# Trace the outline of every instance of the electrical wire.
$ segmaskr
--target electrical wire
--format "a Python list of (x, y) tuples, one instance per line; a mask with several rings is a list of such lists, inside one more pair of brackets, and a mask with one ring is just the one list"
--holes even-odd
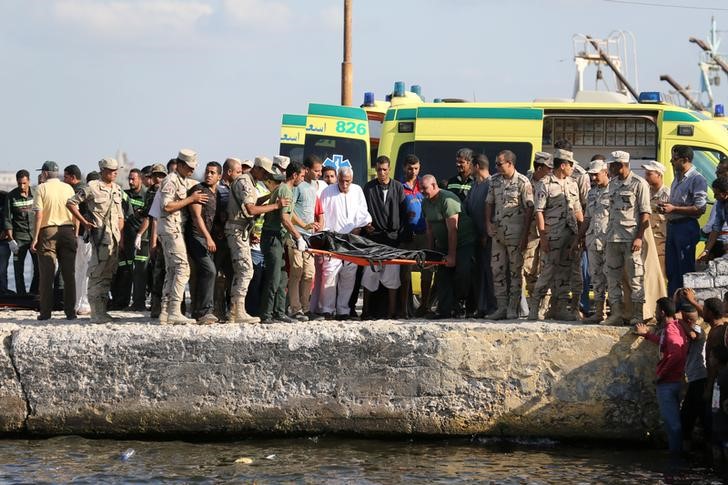
[(695, 6), (681, 5), (661, 3), (655, 3), (645, 2), (630, 0), (602, 0), (605, 2), (623, 4), (655, 7), (676, 8), (683, 9), (700, 10), (723, 11), (728, 11), (728, 8), (724, 7), (715, 7)]

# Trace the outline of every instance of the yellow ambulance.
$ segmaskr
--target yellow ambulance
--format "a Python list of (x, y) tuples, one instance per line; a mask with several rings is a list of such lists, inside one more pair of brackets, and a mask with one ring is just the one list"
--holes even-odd
[(282, 116), (279, 145), (279, 155), (288, 156), (293, 160), (301, 162), (303, 159), (304, 144), (305, 138), (306, 115), (284, 114)]
[(509, 149), (517, 155), (517, 170), (523, 174), (530, 170), (535, 151), (552, 151), (555, 140), (568, 139), (573, 145), (575, 157), (586, 167), (593, 155), (602, 154), (608, 158), (611, 151), (622, 150), (630, 152), (634, 171), (641, 173), (640, 165), (647, 160), (657, 160), (666, 165), (665, 184), (670, 185), (673, 175), (670, 164), (672, 148), (677, 145), (691, 145), (695, 154), (694, 165), (710, 184), (715, 177), (715, 164), (728, 159), (728, 122), (723, 118), (665, 103), (658, 93), (641, 93), (639, 103), (609, 102), (609, 93), (588, 93), (571, 101), (537, 101), (529, 103), (510, 103), (418, 102), (411, 97), (400, 100), (396, 90), (383, 125), (378, 154), (389, 156), (395, 165), (396, 178), (401, 178), (404, 157), (414, 153), (422, 160), (422, 173), (432, 173), (439, 181), (455, 175), (455, 153), (459, 148), (466, 147), (487, 155), (493, 165), (498, 151)]

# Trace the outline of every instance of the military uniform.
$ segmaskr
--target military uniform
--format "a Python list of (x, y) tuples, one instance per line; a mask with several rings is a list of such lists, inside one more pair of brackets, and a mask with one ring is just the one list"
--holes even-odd
[[(570, 284), (571, 290), (571, 296), (570, 303), (572, 313), (577, 314), (579, 309), (579, 301), (584, 289), (584, 281), (585, 275), (582, 269), (582, 260), (584, 256), (583, 249), (575, 256), (572, 261)], [(583, 213), (585, 213), (588, 200), (588, 194), (591, 188), (590, 178), (586, 170), (576, 161), (573, 166), (573, 171), (571, 175), (578, 187), (580, 205)]]
[(136, 236), (145, 217), (144, 212), (146, 194), (147, 190), (142, 187), (138, 192), (128, 189), (122, 193), (122, 205), (126, 218), (123, 234), (124, 240), (124, 248), (120, 251), (119, 266), (112, 289), (112, 296), (114, 308), (119, 309), (127, 308), (132, 298), (132, 286), (133, 288), (133, 310), (144, 310), (146, 297), (146, 269), (149, 251), (149, 244), (148, 231), (142, 236), (141, 250), (136, 250), (135, 245)]
[(545, 230), (549, 247), (547, 252), (542, 249), (543, 263), (542, 271), (538, 278), (533, 298), (529, 303), (530, 308), (538, 308), (550, 288), (552, 295), (552, 301), (556, 307), (553, 313), (557, 318), (563, 315), (567, 303), (570, 284), (572, 264), (575, 256), (572, 249), (578, 228), (576, 214), (581, 212), (578, 187), (573, 178), (568, 177), (561, 179), (552, 174), (544, 176), (535, 186), (535, 210), (542, 213), (545, 221)]
[(250, 236), (256, 219), (246, 210), (245, 204), (256, 204), (258, 195), (252, 175), (248, 174), (240, 174), (231, 184), (227, 210), (227, 220), (225, 224), (225, 233), (230, 250), (234, 272), (231, 293), (231, 312), (230, 321), (240, 323), (256, 323), (258, 319), (248, 315), (245, 309), (245, 300), (249, 284), (253, 275), (253, 267), (250, 249)]
[[(167, 176), (160, 184), (161, 212), (158, 222), (158, 236), (162, 246), (165, 262), (166, 275), (162, 298), (162, 306), (160, 316), (160, 324), (171, 323), (176, 324), (195, 323), (195, 320), (186, 318), (182, 313), (181, 307), (185, 288), (190, 276), (190, 271), (184, 234), (184, 229), (187, 219), (187, 211), (183, 209), (172, 212), (168, 212), (163, 208), (171, 203), (187, 199), (189, 188), (198, 182), (181, 176), (176, 172)], [(190, 150), (181, 150), (178, 156), (178, 163), (184, 163), (191, 168), (195, 168), (197, 164), (197, 154)]]
[[(118, 220), (123, 219), (122, 198), (122, 190), (119, 185), (115, 183), (107, 184), (100, 180), (94, 180), (69, 200), (69, 204), (77, 206), (84, 202), (90, 214), (91, 221), (96, 227), (91, 230), (90, 239), (92, 246), (92, 254), (88, 269), (88, 297), (91, 310), (91, 323), (99, 323), (108, 321), (112, 318), (106, 313), (107, 302), (112, 279), (118, 264), (119, 243), (121, 239), (121, 231)], [(115, 169), (118, 165), (114, 159), (113, 163), (105, 163), (113, 160), (102, 160), (100, 164), (101, 168)]]
[[(632, 252), (632, 245), (638, 231), (641, 214), (646, 213), (650, 214), (649, 187), (646, 181), (631, 171), (623, 181), (616, 177), (609, 182), (609, 202), (610, 206), (605, 259), (608, 289), (608, 296), (611, 312), (610, 318), (605, 321), (606, 324), (620, 323), (622, 319), (622, 277), (625, 272), (630, 287), (634, 313), (632, 321), (642, 320), (642, 309), (644, 301), (644, 258), (642, 252)], [(644, 244), (642, 250), (647, 250)]]
[(605, 263), (605, 250), (609, 215), (610, 199), (608, 186), (601, 187), (596, 186), (588, 192), (587, 204), (585, 218), (589, 220), (589, 226), (585, 236), (585, 240), (589, 263), (589, 272), (596, 305), (596, 310), (589, 322), (597, 323), (603, 321), (607, 281)]
[(535, 219), (531, 223), (528, 230), (528, 236), (526, 248), (523, 255), (523, 287), (527, 296), (533, 296), (537, 280), (542, 268), (542, 258), (539, 250), (540, 240)]
[(650, 216), (650, 223), (655, 241), (658, 256), (662, 273), (665, 274), (665, 252), (667, 233), (667, 216), (657, 211), (657, 205), (661, 203), (665, 203), (669, 202), (670, 192), (670, 188), (664, 185), (660, 189), (653, 193), (650, 188), (650, 206), (652, 212)]
[(525, 233), (529, 228), (525, 226), (524, 218), (528, 209), (532, 209), (534, 205), (533, 190), (529, 179), (516, 171), (509, 180), (501, 174), (493, 175), (490, 180), (490, 188), (485, 202), (494, 208), (492, 222), (495, 228), (491, 252), (491, 265), (493, 273), (494, 291), (498, 308), (489, 318), (517, 318), (521, 294), (523, 259), (521, 244)]

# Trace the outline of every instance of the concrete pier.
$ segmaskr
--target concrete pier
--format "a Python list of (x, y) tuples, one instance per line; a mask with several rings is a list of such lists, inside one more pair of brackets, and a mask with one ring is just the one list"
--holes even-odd
[(659, 427), (653, 381), (658, 348), (632, 335), (628, 328), (526, 322), (492, 323), (471, 320), (434, 322), (417, 321), (317, 322), (304, 324), (181, 326), (159, 326), (131, 313), (117, 313), (125, 323), (95, 325), (57, 320), (50, 324), (35, 323), (33, 312), (3, 312), (0, 316), (0, 433), (121, 435), (210, 434), (237, 436), (252, 432), (269, 434), (338, 432), (371, 435), (508, 435), (598, 439), (644, 439)]

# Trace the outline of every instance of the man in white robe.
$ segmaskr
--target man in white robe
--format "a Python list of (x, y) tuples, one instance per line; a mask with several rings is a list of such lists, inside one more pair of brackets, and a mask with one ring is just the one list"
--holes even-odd
[[(325, 188), (321, 195), (321, 203), (324, 214), (325, 230), (332, 231), (343, 234), (359, 234), (362, 228), (371, 222), (371, 217), (367, 209), (367, 204), (361, 187), (352, 183), (353, 173), (349, 167), (339, 169), (336, 183)], [(326, 316), (346, 320), (349, 316), (349, 300), (355, 285), (356, 274), (357, 268), (355, 264), (335, 258), (328, 258), (323, 261), (321, 276), (322, 285), (319, 305), (321, 312)]]

